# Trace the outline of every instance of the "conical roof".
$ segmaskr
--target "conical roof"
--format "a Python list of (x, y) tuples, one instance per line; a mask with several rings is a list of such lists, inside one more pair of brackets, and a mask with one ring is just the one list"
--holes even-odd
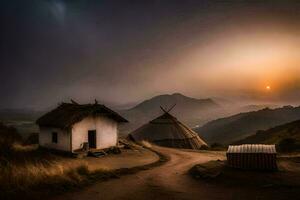
[(129, 138), (130, 138), (136, 141), (140, 141), (144, 140), (155, 143), (159, 145), (171, 147), (182, 148), (198, 149), (202, 146), (207, 146), (207, 144), (199, 137), (197, 133), (182, 123), (176, 118), (166, 111), (164, 114), (156, 118), (129, 134)]

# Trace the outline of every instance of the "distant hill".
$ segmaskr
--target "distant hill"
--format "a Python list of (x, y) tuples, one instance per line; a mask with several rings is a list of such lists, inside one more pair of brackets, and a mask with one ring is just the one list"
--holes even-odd
[(176, 104), (174, 108), (171, 112), (172, 114), (190, 126), (194, 126), (202, 122), (202, 123), (206, 122), (214, 117), (223, 107), (220, 106), (211, 99), (198, 99), (185, 96), (179, 93), (173, 94), (168, 94), (156, 96), (150, 99), (146, 100), (141, 103), (130, 109), (120, 111), (120, 114), (126, 118), (131, 122), (121, 129), (128, 133), (128, 132), (149, 121), (163, 113), (159, 106), (161, 106), (167, 109)]
[(267, 108), (257, 111), (242, 113), (228, 117), (219, 119), (209, 122), (203, 126), (195, 129), (196, 133), (197, 131), (201, 137), (210, 144), (215, 143), (229, 144), (235, 141), (237, 141), (249, 136), (255, 134), (257, 130), (265, 130), (275, 126), (293, 121), (300, 119), (300, 107), (285, 106), (281, 108), (271, 109)]
[(283, 139), (292, 138), (300, 144), (300, 120), (299, 120), (277, 126), (267, 130), (263, 131), (259, 131), (254, 135), (245, 138), (234, 143), (237, 144), (249, 144), (253, 143), (264, 144), (279, 144)]
[(253, 105), (248, 105), (242, 106), (239, 108), (241, 112), (245, 112), (256, 111), (266, 108), (266, 107), (274, 109), (275, 108), (281, 107), (280, 106), (272, 104), (251, 104)]
[(3, 123), (4, 125), (11, 126), (15, 127), (19, 133), (23, 138), (27, 138), (30, 134), (34, 132), (38, 132), (38, 128), (36, 124), (35, 125), (35, 120), (40, 116), (41, 116), (43, 112), (30, 110), (31, 109), (0, 109), (0, 123)]
[(38, 111), (34, 111), (29, 109), (0, 109), (0, 120), (17, 120), (32, 121), (38, 118), (38, 116), (40, 116), (42, 112)]

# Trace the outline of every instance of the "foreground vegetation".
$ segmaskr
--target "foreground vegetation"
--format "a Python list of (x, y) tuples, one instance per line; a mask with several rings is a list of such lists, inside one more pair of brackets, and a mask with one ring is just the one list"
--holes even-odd
[(101, 170), (91, 173), (88, 169), (87, 165), (82, 161), (76, 159), (76, 164), (71, 165), (66, 162), (62, 162), (67, 158), (56, 155), (42, 149), (38, 149), (38, 145), (24, 145), (22, 139), (16, 129), (0, 124), (0, 199), (9, 199), (26, 198), (31, 199), (35, 198), (38, 199), (48, 193), (57, 193), (86, 184), (92, 179), (100, 178), (100, 176), (103, 178), (111, 176), (111, 172), (107, 170)]
[(141, 170), (149, 169), (166, 161), (163, 157), (157, 162), (143, 166), (128, 168), (123, 168), (115, 170), (107, 169), (98, 169), (94, 171), (89, 171), (88, 166), (82, 161), (77, 159), (77, 165), (70, 165), (61, 161), (65, 158), (55, 155), (40, 149), (29, 148), (32, 150), (17, 145), (14, 150), (12, 159), (1, 157), (0, 172), (1, 173), (0, 180), (0, 199), (40, 199), (46, 195), (54, 195), (86, 186), (100, 180), (106, 180), (112, 178), (118, 178), (122, 175), (135, 173)]
[(120, 175), (134, 173), (140, 170), (148, 169), (165, 161), (164, 157), (161, 154), (161, 159), (155, 163), (129, 169), (125, 168), (115, 170), (98, 168), (97, 170), (90, 171), (84, 159), (76, 159), (68, 157), (68, 156), (55, 154), (43, 149), (38, 148), (38, 145), (27, 145), (23, 143), (17, 132), (14, 128), (4, 126), (4, 125), (0, 123), (0, 199), (38, 199), (45, 198), (45, 196), (54, 195), (85, 186), (100, 180), (105, 180), (111, 178), (118, 178)]

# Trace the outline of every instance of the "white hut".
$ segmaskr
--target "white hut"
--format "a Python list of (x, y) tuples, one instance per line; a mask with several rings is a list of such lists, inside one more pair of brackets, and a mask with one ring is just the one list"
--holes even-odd
[(40, 129), (39, 140), (39, 145), (42, 147), (70, 152), (82, 149), (84, 144), (88, 143), (90, 148), (97, 149), (102, 149), (111, 147), (117, 145), (118, 135), (118, 123), (129, 122), (117, 113), (106, 107), (97, 103), (93, 104), (87, 104), (81, 105), (74, 102), (72, 103), (63, 103), (55, 109), (44, 115), (37, 120)]

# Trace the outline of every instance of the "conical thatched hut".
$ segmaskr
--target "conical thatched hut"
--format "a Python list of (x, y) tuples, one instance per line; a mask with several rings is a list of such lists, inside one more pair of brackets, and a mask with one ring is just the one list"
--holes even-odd
[(198, 149), (202, 147), (207, 145), (198, 135), (198, 134), (179, 121), (167, 111), (166, 112), (163, 108), (164, 114), (160, 116), (139, 128), (128, 135), (128, 138), (134, 141), (148, 141), (161, 146), (172, 147), (177, 148)]

